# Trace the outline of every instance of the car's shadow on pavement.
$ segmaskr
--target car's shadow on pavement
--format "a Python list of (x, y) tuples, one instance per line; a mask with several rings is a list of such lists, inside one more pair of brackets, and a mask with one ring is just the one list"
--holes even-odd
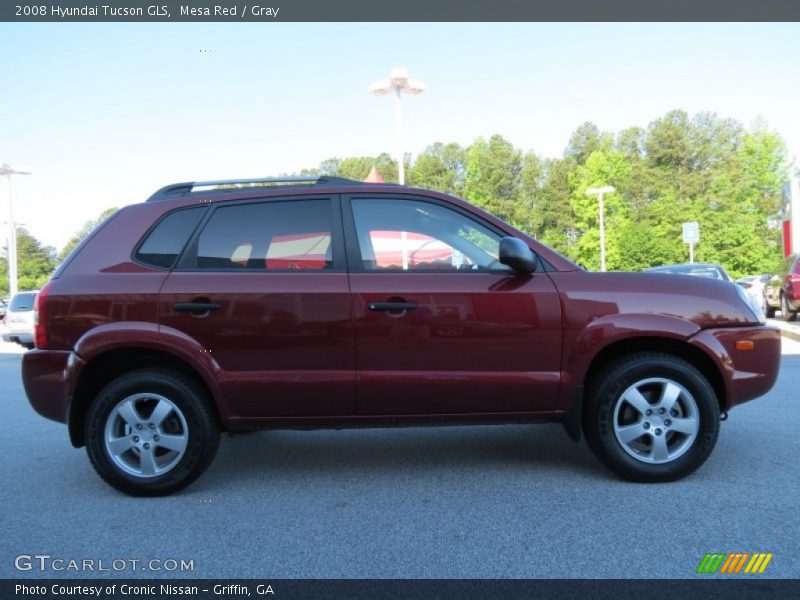
[(493, 473), (523, 469), (526, 473), (569, 472), (582, 476), (607, 480), (612, 477), (592, 455), (584, 443), (576, 444), (568, 438), (559, 424), (544, 425), (471, 426), (371, 429), (355, 429), (332, 431), (267, 431), (224, 437), (214, 465), (202, 480), (213, 488), (236, 480), (289, 479), (325, 477), (382, 477), (400, 473), (406, 476), (426, 476), (448, 470), (463, 473), (489, 470)]

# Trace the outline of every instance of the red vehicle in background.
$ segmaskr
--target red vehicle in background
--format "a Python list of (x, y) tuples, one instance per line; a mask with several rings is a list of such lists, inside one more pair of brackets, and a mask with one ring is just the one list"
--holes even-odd
[(785, 258), (778, 269), (769, 280), (765, 287), (765, 293), (767, 305), (767, 315), (772, 318), (779, 309), (785, 321), (794, 321), (800, 309), (800, 255), (793, 254)]
[(673, 481), (698, 469), (716, 444), (721, 416), (735, 406), (765, 394), (777, 380), (781, 339), (741, 287), (725, 281), (658, 273), (591, 273), (488, 213), (461, 200), (423, 189), (322, 178), (311, 180), (270, 180), (173, 184), (156, 192), (147, 202), (120, 209), (70, 254), (36, 298), (35, 350), (24, 354), (21, 373), (29, 401), (42, 416), (66, 423), (73, 446), (84, 446), (97, 473), (115, 488), (136, 495), (162, 495), (181, 489), (203, 473), (216, 453), (221, 432), (274, 428), (326, 428), (436, 424), (560, 422), (576, 442), (583, 434), (599, 459), (622, 477), (636, 481)]

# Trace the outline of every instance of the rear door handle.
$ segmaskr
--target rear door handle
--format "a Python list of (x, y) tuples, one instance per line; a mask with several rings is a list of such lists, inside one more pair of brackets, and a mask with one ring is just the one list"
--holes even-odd
[(413, 302), (388, 301), (386, 302), (373, 302), (368, 305), (369, 310), (374, 311), (394, 311), (413, 310), (418, 308), (418, 304)]
[(185, 312), (199, 314), (206, 313), (210, 311), (215, 311), (221, 308), (219, 304), (208, 302), (184, 302), (180, 303), (175, 303), (172, 308), (177, 312)]

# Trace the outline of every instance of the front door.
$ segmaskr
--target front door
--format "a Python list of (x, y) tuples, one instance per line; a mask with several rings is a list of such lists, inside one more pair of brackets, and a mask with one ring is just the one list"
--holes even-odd
[(434, 200), (411, 197), (354, 196), (345, 200), (345, 214), (356, 339), (357, 402), (358, 413), (387, 415), (534, 412), (553, 411), (560, 380), (561, 346), (561, 311), (557, 292), (547, 273), (520, 274), (497, 262), (499, 241), (504, 234), (470, 213)]
[(218, 381), (231, 408), (240, 418), (341, 415), (353, 414), (354, 410), (354, 354), (350, 299), (337, 197), (311, 197), (303, 199), (274, 199), (218, 204), (162, 287), (159, 300), (160, 328), (179, 331), (193, 339), (219, 366)]

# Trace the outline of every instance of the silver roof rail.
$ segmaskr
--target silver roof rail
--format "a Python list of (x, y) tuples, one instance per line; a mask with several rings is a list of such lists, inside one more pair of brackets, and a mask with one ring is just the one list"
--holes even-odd
[[(279, 177), (236, 179), (201, 181), (177, 183), (168, 185), (158, 190), (148, 198), (147, 202), (153, 202), (181, 197), (194, 193), (207, 193), (211, 191), (218, 192), (222, 186), (240, 186), (266, 187), (314, 185), (360, 185), (364, 182), (345, 178), (330, 176), (319, 176), (317, 177)], [(231, 189), (242, 189), (237, 187)]]

